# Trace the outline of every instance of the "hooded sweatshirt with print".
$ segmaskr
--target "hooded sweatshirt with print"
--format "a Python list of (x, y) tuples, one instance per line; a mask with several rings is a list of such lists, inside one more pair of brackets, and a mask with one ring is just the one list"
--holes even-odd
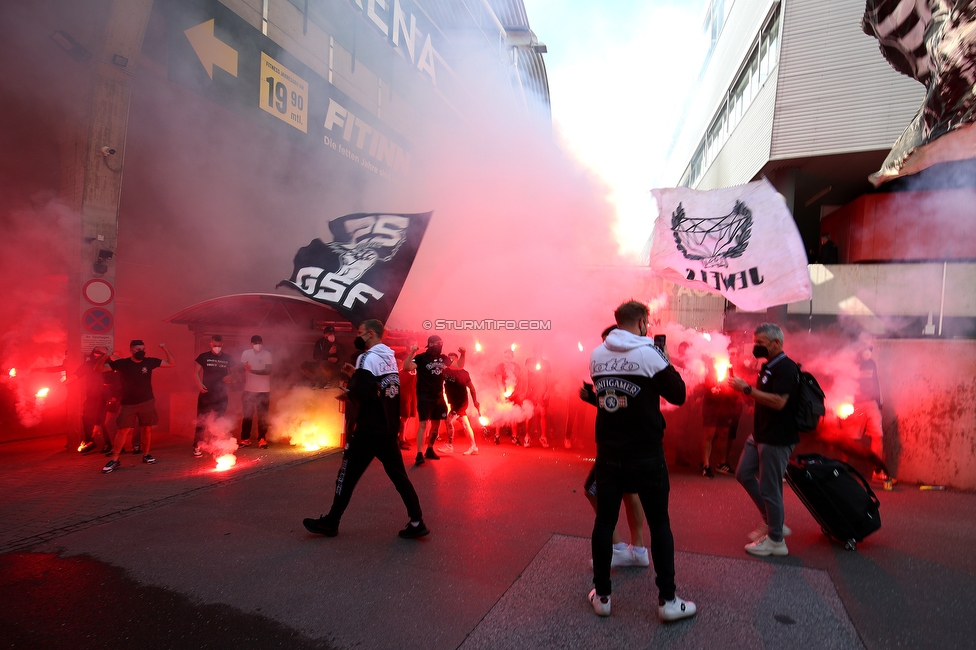
[(660, 397), (675, 405), (684, 404), (686, 397), (686, 388), (681, 376), (654, 345), (652, 339), (618, 329), (609, 334), (603, 344), (596, 348), (591, 355), (590, 372), (597, 397), (596, 438), (598, 458), (628, 460), (659, 456), (662, 452), (663, 435), (665, 422), (660, 410)]
[(397, 435), (400, 423), (400, 415), (399, 374), (393, 350), (380, 342), (358, 356), (355, 373), (349, 383), (349, 398), (359, 406), (355, 432), (364, 432)]

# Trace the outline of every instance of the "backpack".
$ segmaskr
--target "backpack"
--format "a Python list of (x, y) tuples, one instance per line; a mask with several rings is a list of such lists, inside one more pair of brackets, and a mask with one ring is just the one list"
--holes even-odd
[(816, 379), (811, 373), (803, 371), (801, 366), (797, 363), (798, 371), (798, 386), (794, 394), (796, 404), (795, 409), (796, 424), (799, 432), (810, 432), (815, 430), (820, 420), (825, 414), (825, 394)]

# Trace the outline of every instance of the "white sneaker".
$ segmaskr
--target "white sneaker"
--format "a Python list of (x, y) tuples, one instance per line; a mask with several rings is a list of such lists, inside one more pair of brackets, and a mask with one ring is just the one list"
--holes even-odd
[(645, 548), (643, 553), (638, 553), (633, 546), (628, 546), (627, 548), (621, 549), (614, 548), (611, 564), (611, 568), (630, 566), (640, 566), (645, 567), (649, 566), (649, 557)]
[[(769, 529), (768, 524), (762, 523), (757, 529), (748, 534), (748, 538), (754, 542), (756, 542), (767, 535)], [(784, 524), (782, 530), (783, 537), (789, 536), (792, 532), (791, 529)]]
[(589, 593), (588, 598), (595, 612), (599, 616), (609, 616), (611, 609), (610, 596), (598, 596), (595, 589), (594, 589)]
[(448, 445), (443, 445), (436, 450), (440, 453), (453, 453), (454, 449), (452, 444), (446, 444)]
[(470, 448), (464, 452), (464, 455), (476, 455), (480, 452), (478, 447), (472, 447)]
[(685, 601), (676, 596), (673, 600), (660, 602), (658, 611), (660, 619), (665, 622), (674, 621), (693, 616), (697, 613), (697, 608), (694, 602), (689, 601)]
[(780, 556), (784, 556), (788, 555), (788, 549), (785, 541), (775, 542), (771, 540), (768, 536), (764, 536), (760, 540), (746, 545), (745, 548), (746, 552), (755, 556), (767, 556), (771, 555)]

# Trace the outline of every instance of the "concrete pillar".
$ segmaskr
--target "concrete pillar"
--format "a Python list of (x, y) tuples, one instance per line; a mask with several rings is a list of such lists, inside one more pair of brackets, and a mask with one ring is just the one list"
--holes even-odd
[[(111, 349), (119, 346), (114, 337), (115, 267), (118, 239), (118, 211), (125, 161), (125, 142), (132, 80), (152, 6), (152, 0), (113, 0), (106, 4), (92, 3), (91, 24), (77, 27), (89, 34), (95, 60), (78, 72), (89, 76), (84, 110), (73, 124), (66, 125), (62, 135), (61, 158), (62, 169), (61, 198), (81, 215), (79, 271), (69, 282), (69, 306), (66, 318), (69, 370), (78, 364), (94, 345), (104, 345)], [(80, 437), (80, 391), (72, 391), (68, 408), (68, 445), (76, 446)]]

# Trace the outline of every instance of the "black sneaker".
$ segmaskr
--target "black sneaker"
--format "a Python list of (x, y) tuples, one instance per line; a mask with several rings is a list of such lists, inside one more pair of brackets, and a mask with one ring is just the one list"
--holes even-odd
[(440, 458), (434, 450), (433, 447), (428, 447), (423, 455), (427, 459), (435, 460), (439, 460)]
[(156, 464), (156, 460), (152, 455), (148, 454), (147, 454), (143, 456), (142, 461), (145, 464)]
[(329, 537), (335, 537), (338, 533), (338, 524), (333, 524), (324, 514), (317, 519), (309, 518), (304, 518), (303, 523), (304, 527), (311, 533), (322, 535)]
[(717, 471), (723, 474), (730, 475), (734, 473), (734, 471), (728, 463), (723, 463), (716, 467)]
[(116, 460), (109, 460), (106, 465), (102, 468), (102, 472), (106, 474), (110, 473), (116, 469), (120, 466), (120, 461)]
[(415, 466), (420, 466), (424, 464), (425, 462), (424, 457), (419, 451), (416, 456), (415, 462)]
[(428, 535), (430, 532), (421, 520), (416, 526), (411, 522), (409, 522), (404, 529), (398, 532), (399, 537), (405, 539), (416, 539)]
[(133, 445), (132, 449), (132, 453), (135, 454), (139, 454), (141, 451), (141, 446), (139, 445)]
[(708, 478), (714, 478), (714, 474), (712, 470), (707, 464), (702, 467), (702, 476)]
[(106, 455), (110, 455), (112, 452), (113, 448), (111, 444), (107, 443), (103, 446), (101, 454), (102, 453)]

